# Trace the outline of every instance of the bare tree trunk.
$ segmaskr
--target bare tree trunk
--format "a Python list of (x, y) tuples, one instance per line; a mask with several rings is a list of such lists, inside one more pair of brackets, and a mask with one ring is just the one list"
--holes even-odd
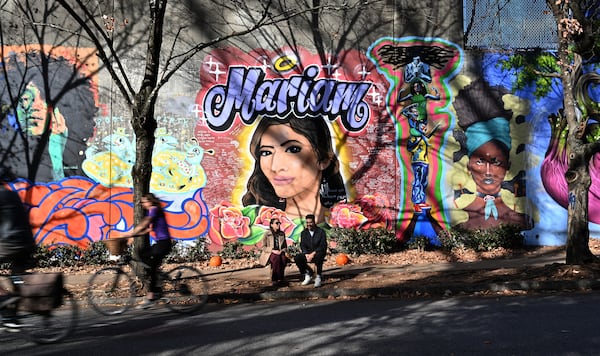
[[(134, 194), (134, 220), (136, 224), (140, 222), (144, 216), (144, 210), (140, 203), (141, 197), (149, 191), (152, 171), (152, 156), (155, 140), (155, 132), (157, 125), (154, 115), (157, 92), (158, 76), (164, 24), (164, 17), (168, 0), (150, 1), (150, 13), (151, 19), (149, 28), (148, 41), (144, 78), (140, 89), (134, 99), (131, 125), (136, 136), (136, 160), (132, 170)], [(149, 235), (134, 239), (134, 253), (138, 258), (140, 253), (149, 247)]]
[(571, 51), (574, 35), (563, 24), (563, 19), (570, 19), (570, 9), (567, 3), (548, 1), (558, 25), (559, 46), (558, 51), (559, 62), (561, 70), (560, 77), (563, 88), (563, 115), (562, 120), (566, 120), (568, 129), (567, 133), (568, 167), (565, 176), (568, 186), (568, 219), (566, 253), (566, 264), (583, 264), (592, 262), (596, 259), (589, 249), (589, 238), (588, 215), (589, 201), (588, 192), (591, 185), (591, 179), (589, 171), (589, 165), (592, 155), (586, 151), (585, 143), (582, 138), (583, 132), (582, 127), (585, 123), (587, 118), (578, 118), (574, 93), (575, 84), (581, 75), (581, 56)]
[[(133, 108), (133, 116), (131, 122), (132, 127), (135, 134), (136, 146), (136, 159), (132, 171), (134, 198), (134, 222), (139, 223), (144, 216), (144, 209), (140, 203), (141, 197), (149, 191), (152, 169), (152, 155), (155, 139), (154, 135), (157, 123), (154, 117), (153, 104), (146, 113), (138, 107), (146, 105), (147, 101), (143, 99), (140, 101), (136, 101), (137, 105)], [(148, 234), (144, 236), (136, 237), (134, 241), (134, 257), (139, 258), (140, 252), (148, 248), (150, 243)]]
[(589, 160), (583, 151), (581, 145), (572, 148), (569, 157), (569, 168), (566, 174), (569, 192), (568, 221), (566, 255), (566, 264), (584, 264), (593, 262), (597, 259), (591, 252), (589, 248), (588, 195), (591, 179), (588, 166)]

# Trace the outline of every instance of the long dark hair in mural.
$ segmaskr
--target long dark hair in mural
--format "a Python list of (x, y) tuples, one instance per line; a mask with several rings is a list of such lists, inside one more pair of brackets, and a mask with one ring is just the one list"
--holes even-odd
[(2, 108), (0, 120), (0, 151), (2, 166), (14, 176), (27, 178), (32, 181), (43, 182), (57, 181), (69, 176), (82, 175), (81, 165), (88, 140), (94, 133), (94, 119), (97, 109), (93, 84), (87, 75), (79, 71), (73, 60), (65, 56), (58, 55), (47, 55), (40, 51), (21, 48), (22, 52), (4, 50), (9, 55), (2, 59), (3, 70), (0, 74), (0, 104)]
[[(297, 118), (293, 115), (288, 115), (285, 119), (265, 118), (260, 121), (250, 141), (250, 147), (251, 153), (255, 160), (254, 170), (248, 181), (247, 186), (248, 190), (242, 199), (244, 205), (258, 204), (276, 207), (284, 211), (291, 216), (303, 217), (308, 212), (313, 213), (318, 204), (329, 208), (335, 203), (347, 198), (343, 180), (340, 173), (338, 159), (331, 142), (331, 133), (324, 119), (320, 117), (308, 119)], [(283, 132), (276, 136), (277, 125), (281, 130), (289, 130), (304, 137), (309, 144), (302, 150), (315, 155), (311, 158), (298, 154), (302, 148), (297, 146), (291, 148), (296, 152), (292, 152), (286, 148), (284, 153), (276, 156), (274, 151), (279, 148), (281, 142), (277, 142), (277, 137), (290, 138)], [(296, 186), (284, 187), (278, 183), (278, 178), (274, 173), (273, 167), (288, 164), (293, 167), (295, 162), (289, 162), (295, 158), (300, 159), (310, 159), (300, 164), (305, 168), (295, 172), (299, 174)], [(312, 201), (299, 200), (304, 195), (306, 191), (319, 192), (312, 195)], [(314, 161), (314, 166), (319, 168), (305, 174), (304, 170), (311, 169), (310, 161)], [(273, 141), (272, 146), (267, 141), (269, 140)], [(301, 209), (310, 209), (305, 211)]]

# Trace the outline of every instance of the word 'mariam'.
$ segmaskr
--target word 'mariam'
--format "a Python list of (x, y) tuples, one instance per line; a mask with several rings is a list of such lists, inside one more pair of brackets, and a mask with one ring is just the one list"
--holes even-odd
[(319, 68), (315, 64), (306, 68), (301, 75), (293, 75), (287, 78), (265, 79), (265, 74), (261, 68), (234, 66), (229, 67), (226, 85), (215, 85), (208, 90), (203, 101), (203, 111), (209, 128), (216, 131), (225, 131), (231, 127), (237, 113), (244, 123), (251, 124), (260, 116), (283, 117), (293, 111), (297, 117), (308, 117), (320, 115), (328, 116), (331, 121), (339, 116), (342, 124), (348, 131), (360, 131), (367, 123), (371, 114), (369, 105), (363, 100), (372, 84), (368, 82), (348, 82), (327, 78), (315, 79), (319, 74)]

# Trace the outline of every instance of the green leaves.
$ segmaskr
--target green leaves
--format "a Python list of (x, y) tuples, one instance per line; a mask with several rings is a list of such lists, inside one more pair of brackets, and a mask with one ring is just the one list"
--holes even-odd
[(451, 250), (455, 248), (462, 248), (471, 249), (479, 252), (484, 251), (489, 251), (498, 248), (511, 248), (522, 247), (525, 239), (521, 233), (521, 227), (514, 225), (502, 225), (497, 228), (469, 230), (458, 228), (453, 228), (447, 231), (443, 231), (438, 237), (442, 244), (442, 248), (446, 250)]
[(361, 230), (338, 228), (332, 228), (330, 232), (330, 239), (335, 241), (336, 245), (335, 249), (345, 253), (353, 255), (370, 254), (383, 254), (391, 252), (397, 245), (397, 240), (394, 232), (382, 228)]
[(522, 90), (533, 85), (535, 86), (534, 95), (538, 98), (544, 97), (551, 92), (553, 82), (556, 80), (556, 75), (560, 73), (560, 67), (558, 63), (558, 58), (549, 52), (545, 52), (533, 51), (533, 52), (513, 54), (504, 60), (500, 60), (497, 65), (506, 71), (514, 73), (513, 87), (513, 91)]

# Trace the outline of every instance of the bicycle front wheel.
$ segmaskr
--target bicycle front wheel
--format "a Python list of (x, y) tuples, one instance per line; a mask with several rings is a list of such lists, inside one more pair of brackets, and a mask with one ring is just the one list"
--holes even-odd
[(201, 272), (194, 268), (189, 266), (179, 266), (167, 272), (164, 276), (163, 285), (162, 299), (170, 310), (180, 313), (192, 313), (201, 309), (206, 303), (208, 299), (208, 285)]
[(133, 306), (135, 299), (135, 286), (130, 275), (126, 273), (121, 269), (116, 267), (107, 267), (98, 271), (92, 276), (88, 282), (88, 287), (86, 293), (88, 303), (99, 313), (107, 316), (118, 315), (123, 313)]
[(45, 344), (54, 343), (60, 341), (73, 332), (76, 326), (78, 318), (78, 307), (73, 295), (70, 291), (65, 290), (63, 296), (61, 305), (49, 311), (44, 311), (32, 312), (19, 310), (17, 318), (20, 324), (20, 328), (23, 332), (24, 336), (31, 341), (40, 344)]

